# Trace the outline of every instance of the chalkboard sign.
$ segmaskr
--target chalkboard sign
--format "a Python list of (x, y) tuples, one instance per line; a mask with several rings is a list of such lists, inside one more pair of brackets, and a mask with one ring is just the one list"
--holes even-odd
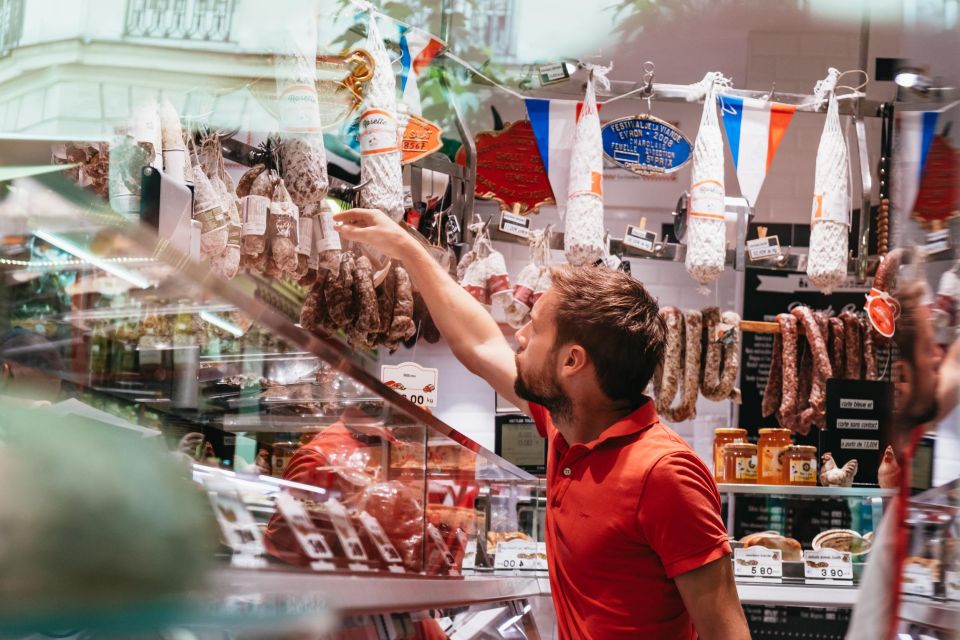
[(836, 464), (840, 467), (850, 459), (858, 460), (858, 469), (853, 484), (860, 486), (877, 486), (877, 473), (884, 449), (891, 443), (892, 385), (886, 382), (832, 379), (827, 382), (827, 430), (823, 443), (825, 451), (830, 451)]
[(795, 607), (764, 605), (744, 605), (743, 608), (753, 640), (773, 640), (802, 638), (812, 640), (844, 640), (850, 622), (851, 608), (829, 608)]
[[(817, 311), (826, 311), (835, 315), (846, 309), (856, 311), (862, 308), (868, 289), (848, 281), (847, 285), (839, 288), (831, 296), (825, 296), (809, 282), (805, 274), (755, 268), (747, 268), (745, 272), (744, 320), (773, 322), (778, 313), (784, 313), (799, 305), (806, 305)], [(763, 419), (761, 403), (772, 359), (774, 335), (744, 332), (741, 377), (742, 404), (740, 410), (740, 426), (749, 430), (752, 436), (756, 436), (758, 428), (779, 426), (775, 415)], [(816, 431), (808, 439), (797, 438), (798, 442), (817, 445)]]

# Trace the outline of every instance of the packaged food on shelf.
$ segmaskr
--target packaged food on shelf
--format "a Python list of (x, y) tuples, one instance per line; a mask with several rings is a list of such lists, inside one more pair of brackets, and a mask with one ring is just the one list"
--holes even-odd
[(806, 445), (789, 445), (786, 449), (784, 455), (784, 484), (813, 486), (817, 485), (817, 447)]
[(724, 482), (742, 484), (755, 484), (757, 480), (757, 445), (744, 442), (735, 442), (724, 445)]
[(714, 477), (717, 482), (725, 482), (724, 464), (725, 462), (725, 445), (729, 443), (746, 442), (747, 434), (747, 430), (739, 428), (717, 428), (714, 433), (713, 449)]
[(759, 430), (758, 453), (758, 483), (775, 485), (783, 483), (784, 452), (792, 442), (790, 430), (781, 428), (764, 428)]

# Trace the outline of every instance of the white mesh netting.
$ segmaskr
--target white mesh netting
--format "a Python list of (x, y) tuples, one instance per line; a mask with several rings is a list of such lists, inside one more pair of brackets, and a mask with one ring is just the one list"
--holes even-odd
[(807, 268), (807, 274), (811, 282), (819, 289), (828, 294), (846, 280), (849, 245), (849, 210), (850, 206), (849, 177), (849, 162), (846, 144), (840, 122), (836, 95), (831, 93), (826, 119), (817, 154), (813, 205), (811, 224), (811, 235)]
[(396, 85), (391, 63), (377, 27), (375, 14), (371, 13), (369, 24), (367, 47), (375, 62), (376, 67), (373, 77), (367, 84), (364, 97), (363, 111), (360, 117), (361, 169), (361, 183), (370, 181), (360, 194), (361, 207), (380, 209), (392, 218), (399, 221), (403, 216), (403, 189), (401, 159), (397, 126)]
[(584, 101), (574, 137), (571, 161), (568, 197), (566, 208), (564, 243), (565, 256), (571, 265), (593, 264), (607, 253), (604, 238), (602, 175), (603, 165), (601, 131), (594, 86), (594, 78), (592, 73), (587, 83)]
[(706, 94), (700, 126), (694, 147), (689, 206), (688, 228), (686, 234), (686, 270), (700, 285), (706, 285), (717, 279), (723, 272), (726, 254), (726, 231), (724, 219), (724, 158), (723, 141), (716, 112), (716, 102), (717, 82), (723, 77), (718, 74), (713, 74)]

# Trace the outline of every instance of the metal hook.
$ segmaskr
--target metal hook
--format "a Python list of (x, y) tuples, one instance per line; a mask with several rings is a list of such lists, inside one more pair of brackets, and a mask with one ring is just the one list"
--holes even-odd
[(765, 97), (765, 101), (767, 102), (771, 102), (772, 101), (775, 94), (776, 85), (776, 81), (773, 81), (770, 93)]

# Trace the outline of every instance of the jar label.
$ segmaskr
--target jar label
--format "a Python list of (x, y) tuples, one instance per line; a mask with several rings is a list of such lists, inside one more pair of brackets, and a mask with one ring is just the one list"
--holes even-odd
[(816, 473), (817, 471), (815, 462), (807, 460), (791, 460), (789, 466), (789, 481), (791, 484), (798, 483), (816, 483)]
[(742, 480), (757, 480), (757, 456), (744, 457), (735, 457), (735, 479), (739, 481)]
[(762, 453), (762, 459), (763, 475), (768, 476), (775, 475), (779, 478), (782, 474), (783, 468), (783, 463), (782, 458), (785, 447), (768, 446), (763, 448)]

